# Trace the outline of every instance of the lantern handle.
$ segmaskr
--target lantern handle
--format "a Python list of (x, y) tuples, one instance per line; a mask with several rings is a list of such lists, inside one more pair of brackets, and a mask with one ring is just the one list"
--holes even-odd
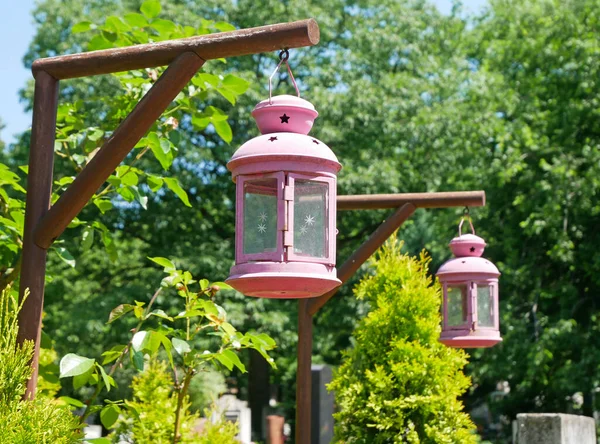
[(463, 217), (462, 217), (458, 227), (459, 235), (459, 237), (462, 236), (462, 227), (465, 220), (468, 220), (473, 235), (475, 235), (475, 232), (469, 212), (469, 208), (465, 207), (463, 214)]
[(279, 55), (280, 61), (279, 63), (269, 78), (269, 105), (273, 104), (272, 103), (272, 80), (274, 76), (278, 71), (282, 63), (285, 62), (291, 80), (296, 90), (297, 96), (300, 97), (300, 92), (292, 72), (288, 62), (289, 56), (289, 51), (286, 49), (281, 50)]

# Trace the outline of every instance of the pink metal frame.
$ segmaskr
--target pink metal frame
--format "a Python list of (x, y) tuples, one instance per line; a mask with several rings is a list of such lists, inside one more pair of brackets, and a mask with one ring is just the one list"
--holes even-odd
[[(468, 333), (471, 329), (481, 331), (499, 331), (499, 315), (498, 280), (494, 279), (485, 280), (484, 278), (477, 280), (470, 280), (443, 282), (443, 331), (463, 331)], [(461, 285), (466, 285), (468, 290), (467, 305), (467, 310), (466, 323), (459, 325), (448, 325), (448, 287), (457, 287)], [(478, 285), (493, 287), (492, 288), (493, 320), (495, 326), (481, 326), (477, 325), (478, 318), (477, 301), (477, 291)]]
[[(285, 202), (283, 199), (283, 193), (285, 182), (285, 174), (282, 172), (251, 175), (237, 177), (236, 196), (236, 263), (246, 263), (252, 261), (283, 261), (283, 238), (280, 234), (284, 228), (284, 222)], [(244, 217), (245, 202), (244, 195), (244, 185), (248, 182), (273, 178), (277, 180), (277, 230), (276, 251), (254, 254), (244, 254), (244, 248)]]
[[(326, 236), (325, 243), (327, 252), (324, 258), (313, 257), (294, 253), (294, 246), (287, 248), (287, 261), (321, 263), (329, 265), (335, 265), (336, 251), (336, 180), (329, 177), (314, 175), (305, 175), (294, 173), (288, 173), (288, 186), (294, 188), (296, 179), (325, 183), (327, 184), (327, 195), (325, 200), (327, 219), (327, 229), (324, 235)], [(294, 228), (294, 214), (295, 198), (294, 201), (289, 201), (287, 213), (288, 230), (293, 240)]]

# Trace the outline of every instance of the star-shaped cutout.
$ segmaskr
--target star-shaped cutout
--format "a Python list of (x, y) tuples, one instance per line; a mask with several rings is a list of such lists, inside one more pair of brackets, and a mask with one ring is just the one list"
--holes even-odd
[(305, 221), (306, 225), (310, 226), (314, 225), (315, 221), (315, 218), (313, 216), (309, 215), (308, 214), (305, 218)]
[(269, 138), (269, 142), (270, 141), (272, 142), (277, 140), (277, 137), (275, 136), (273, 136)]
[(280, 115), (281, 123), (289, 123), (290, 116), (287, 116), (284, 112), (284, 114), (285, 115), (281, 116)]
[(316, 140), (314, 138), (313, 141), (312, 139), (313, 143), (318, 144), (320, 143)]
[(475, 247), (471, 247), (470, 250), (470, 252), (473, 252), (471, 253), (475, 252)]
[(259, 218), (261, 222), (265, 222), (267, 218), (267, 214), (263, 212), (259, 216)]
[(264, 224), (259, 224), (257, 227), (258, 231), (261, 233), (265, 233), (266, 231), (266, 225)]

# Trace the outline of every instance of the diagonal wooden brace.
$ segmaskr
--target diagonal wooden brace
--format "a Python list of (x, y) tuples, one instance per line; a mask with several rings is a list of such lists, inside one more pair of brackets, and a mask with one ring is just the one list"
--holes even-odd
[(77, 215), (155, 122), (184, 87), (204, 64), (204, 60), (192, 52), (186, 52), (177, 57), (145, 95), (93, 158), (79, 174), (39, 223), (34, 232), (34, 241), (39, 247), (47, 249)]

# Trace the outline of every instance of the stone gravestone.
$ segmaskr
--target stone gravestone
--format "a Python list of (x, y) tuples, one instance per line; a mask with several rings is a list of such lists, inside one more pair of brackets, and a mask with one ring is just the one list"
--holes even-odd
[(516, 444), (596, 444), (596, 432), (594, 419), (589, 417), (575, 415), (546, 413), (547, 414), (517, 414)]
[(334, 402), (334, 395), (326, 389), (326, 385), (330, 383), (332, 379), (332, 371), (330, 367), (326, 365), (312, 365), (311, 369), (312, 379), (311, 410), (311, 444), (330, 444), (333, 440), (333, 424)]
[[(225, 420), (238, 423), (239, 433), (236, 438), (243, 444), (251, 444), (251, 412), (247, 402), (239, 399), (229, 393), (219, 398), (216, 404), (219, 412), (222, 414)], [(213, 423), (219, 419), (218, 413), (214, 413), (212, 419)]]

